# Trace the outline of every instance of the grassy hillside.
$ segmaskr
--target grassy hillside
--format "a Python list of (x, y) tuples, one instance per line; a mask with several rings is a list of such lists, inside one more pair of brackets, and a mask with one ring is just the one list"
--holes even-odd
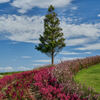
[(84, 69), (77, 73), (75, 77), (75, 80), (80, 83), (83, 84), (84, 84), (95, 89), (95, 91), (100, 93), (100, 64), (96, 64), (98, 65), (95, 65), (91, 67), (87, 68), (89, 69)]

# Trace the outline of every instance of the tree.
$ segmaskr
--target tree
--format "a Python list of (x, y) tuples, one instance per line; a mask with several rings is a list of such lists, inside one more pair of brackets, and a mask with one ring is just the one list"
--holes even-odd
[(62, 49), (62, 48), (66, 46), (64, 42), (65, 40), (63, 36), (63, 33), (61, 32), (62, 30), (63, 29), (59, 27), (60, 23), (59, 18), (58, 20), (57, 15), (54, 11), (55, 9), (51, 4), (49, 8), (48, 7), (48, 12), (46, 16), (45, 14), (44, 25), (44, 30), (43, 35), (40, 35), (40, 39), (39, 37), (40, 43), (35, 48), (43, 53), (44, 53), (48, 56), (51, 57), (52, 61), (52, 64), (54, 64), (54, 58)]

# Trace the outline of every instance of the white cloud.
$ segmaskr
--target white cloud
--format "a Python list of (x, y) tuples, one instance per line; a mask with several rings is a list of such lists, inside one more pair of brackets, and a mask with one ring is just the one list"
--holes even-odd
[(84, 52), (87, 54), (91, 54), (91, 52)]
[[(42, 28), (44, 28), (43, 23), (44, 16), (35, 16), (31, 17), (25, 16), (10, 15), (6, 16), (0, 16), (0, 34), (4, 36), (8, 39), (13, 41), (20, 42), (38, 43), (39, 43), (39, 40), (38, 39), (40, 34), (42, 34), (44, 29)], [(66, 38), (67, 38), (66, 41), (65, 40), (67, 46), (73, 46), (86, 44), (91, 42), (92, 40), (92, 42), (98, 40), (98, 39), (100, 36), (100, 23), (96, 24), (82, 24), (78, 25), (72, 24), (68, 24), (67, 25), (66, 20), (64, 17), (61, 21), (61, 22), (60, 26), (62, 27), (65, 39)], [(83, 35), (83, 39), (82, 37)]]
[(66, 57), (62, 57), (61, 60), (62, 61), (72, 60), (81, 58), (83, 57), (70, 57), (72, 58)]
[(70, 46), (81, 45), (89, 42), (89, 39), (87, 38), (78, 38), (74, 39), (71, 39), (67, 40), (67, 38), (65, 42), (67, 46)]
[(10, 66), (6, 67), (0, 67), (0, 72), (10, 72), (23, 71), (32, 70), (34, 68), (32, 67), (27, 67), (23, 66), (19, 67), (13, 67)]
[(33, 64), (34, 67), (39, 67), (44, 65), (46, 64)]
[(42, 60), (35, 60), (32, 62), (39, 62), (39, 63), (43, 62), (44, 63), (51, 62), (51, 60), (44, 59)]
[(0, 0), (0, 3), (5, 3), (11, 1), (9, 0)]
[(74, 52), (69, 52), (63, 51), (58, 54), (65, 55), (75, 55), (80, 53)]
[(86, 54), (91, 54), (91, 52), (81, 52), (83, 53), (75, 52), (71, 52), (63, 51), (58, 54), (65, 55), (73, 55)]
[(98, 40), (98, 39), (100, 36), (100, 23), (94, 24), (78, 24), (80, 25), (72, 24), (68, 24), (67, 25), (66, 20), (65, 17), (62, 21), (61, 19), (61, 24), (60, 25), (63, 29), (64, 36), (69, 39), (66, 39), (66, 45), (69, 46), (73, 46), (86, 44), (94, 41)]
[(100, 50), (100, 43), (96, 43), (92, 44), (89, 44), (84, 46), (80, 48), (75, 48), (78, 50)]
[(53, 5), (56, 7), (62, 7), (66, 6), (70, 4), (72, 0), (14, 0), (12, 4), (11, 2), (11, 5), (18, 8), (20, 9), (18, 10), (20, 13), (24, 13), (33, 8), (34, 7), (47, 8), (48, 8), (48, 6), (52, 4)]
[(14, 70), (13, 67), (9, 66), (7, 67), (0, 67), (0, 72), (10, 72)]
[(29, 59), (33, 57), (29, 56), (22, 56), (21, 58), (25, 59)]
[(100, 14), (99, 14), (96, 16), (100, 17)]
[(17, 67), (15, 71), (23, 71), (32, 70), (32, 68), (21, 66), (22, 67)]
[(78, 24), (80, 25), (72, 24), (68, 24), (66, 23), (66, 19), (64, 19), (61, 21), (61, 25), (59, 25), (63, 28), (63, 32), (66, 38), (67, 37), (71, 37), (84, 36), (86, 37), (95, 39), (99, 37), (100, 35), (100, 23), (96, 24)]
[(1, 16), (0, 19), (0, 33), (5, 35), (6, 37), (7, 38), (11, 40), (22, 42), (27, 42), (36, 43), (40, 42), (38, 41), (39, 35), (40, 34), (43, 32), (43, 18), (45, 17), (41, 16), (43, 17), (37, 16), (30, 17), (24, 16), (23, 16), (11, 15), (13, 16), (9, 15), (7, 16)]
[(78, 8), (77, 6), (74, 6), (70, 9), (75, 10), (79, 9)]

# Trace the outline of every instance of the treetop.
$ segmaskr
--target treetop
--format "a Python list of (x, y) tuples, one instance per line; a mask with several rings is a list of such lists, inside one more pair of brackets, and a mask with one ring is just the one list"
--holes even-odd
[(52, 5), (50, 5), (48, 9), (49, 12), (51, 12), (55, 10), (54, 6)]

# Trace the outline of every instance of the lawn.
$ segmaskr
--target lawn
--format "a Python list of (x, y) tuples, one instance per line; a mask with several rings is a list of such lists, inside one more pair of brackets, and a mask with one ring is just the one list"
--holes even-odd
[(81, 84), (85, 84), (87, 86), (94, 88), (96, 92), (100, 93), (100, 64), (98, 64), (93, 66), (92, 66), (87, 69), (84, 69), (77, 73), (75, 77), (75, 81), (81, 83)]

